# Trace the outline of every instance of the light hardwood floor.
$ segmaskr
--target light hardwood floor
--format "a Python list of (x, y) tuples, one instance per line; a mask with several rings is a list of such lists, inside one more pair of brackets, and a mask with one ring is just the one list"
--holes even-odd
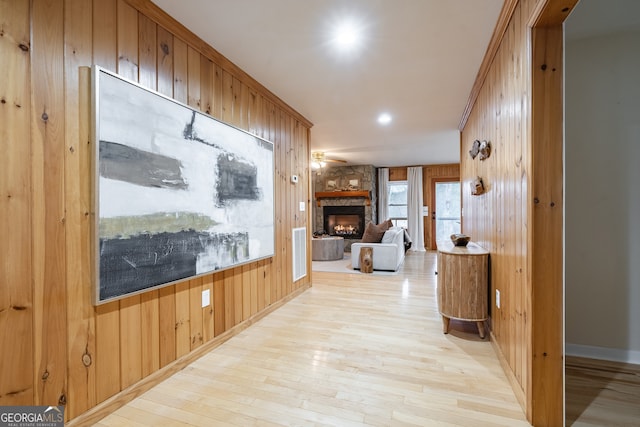
[(100, 421), (100, 426), (314, 426), (529, 426), (512, 391), (489, 341), (479, 339), (475, 324), (451, 321), (450, 334), (444, 335), (436, 303), (435, 252), (419, 254), (409, 252), (400, 275), (344, 274), (314, 272), (313, 287), (229, 340), (184, 369)]

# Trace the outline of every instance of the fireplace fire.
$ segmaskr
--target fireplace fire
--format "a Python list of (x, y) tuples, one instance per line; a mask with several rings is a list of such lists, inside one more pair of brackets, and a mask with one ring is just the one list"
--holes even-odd
[(329, 235), (336, 236), (340, 236), (349, 239), (361, 239), (364, 231), (364, 206), (325, 206), (323, 209), (324, 225), (324, 229)]

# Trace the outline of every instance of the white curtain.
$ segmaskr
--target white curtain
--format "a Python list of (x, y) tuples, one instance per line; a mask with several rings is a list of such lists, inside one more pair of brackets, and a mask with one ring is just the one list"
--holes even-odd
[(408, 231), (412, 240), (411, 251), (425, 251), (424, 244), (424, 224), (422, 212), (423, 202), (422, 167), (408, 167), (408, 184), (407, 188), (408, 194), (407, 198), (408, 218)]
[(379, 168), (378, 171), (378, 223), (381, 223), (389, 218), (388, 201), (388, 192), (389, 172), (389, 168)]

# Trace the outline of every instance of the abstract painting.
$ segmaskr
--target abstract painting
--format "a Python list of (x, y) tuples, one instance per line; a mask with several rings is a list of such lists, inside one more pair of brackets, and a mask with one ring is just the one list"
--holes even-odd
[(95, 158), (96, 268), (95, 305), (170, 284), (178, 281), (273, 256), (275, 235), (274, 216), (274, 149), (272, 143), (231, 126), (99, 67), (95, 65), (92, 78), (93, 132), (96, 147)]

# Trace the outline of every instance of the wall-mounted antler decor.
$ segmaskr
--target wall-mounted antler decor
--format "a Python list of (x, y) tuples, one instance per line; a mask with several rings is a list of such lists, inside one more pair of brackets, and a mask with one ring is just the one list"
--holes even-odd
[(478, 155), (480, 147), (480, 142), (479, 140), (475, 140), (472, 145), (472, 147), (469, 153), (472, 159), (476, 159), (474, 158)]
[(475, 140), (472, 145), (472, 147), (469, 153), (472, 159), (475, 159), (478, 154), (480, 155), (480, 161), (484, 160), (490, 156), (491, 152), (491, 146), (490, 142), (485, 140), (481, 141), (479, 140)]
[(471, 191), (471, 195), (477, 196), (483, 194), (485, 191), (484, 185), (482, 180), (483, 179), (478, 176), (475, 180), (470, 183)]
[(489, 141), (484, 140), (480, 143), (479, 152), (479, 159), (482, 161), (486, 159), (490, 156), (491, 152), (491, 145)]

